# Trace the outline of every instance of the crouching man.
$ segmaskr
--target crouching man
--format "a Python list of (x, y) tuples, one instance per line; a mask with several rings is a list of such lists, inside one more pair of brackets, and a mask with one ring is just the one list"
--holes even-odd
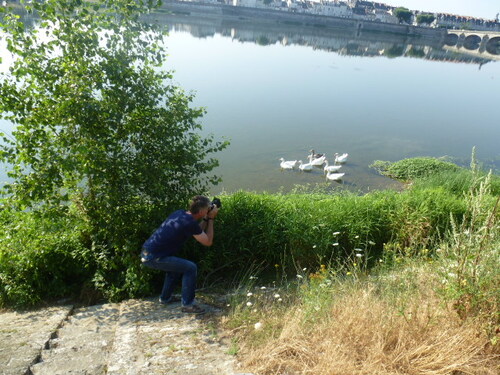
[(194, 237), (198, 242), (205, 246), (211, 246), (214, 238), (214, 221), (220, 208), (216, 205), (212, 205), (211, 201), (205, 196), (198, 195), (193, 197), (188, 210), (178, 210), (172, 213), (151, 236), (144, 244), (141, 254), (141, 259), (144, 265), (150, 268), (166, 271), (165, 280), (159, 300), (162, 304), (178, 301), (172, 295), (177, 282), (182, 279), (182, 311), (186, 313), (202, 314), (206, 311), (194, 303), (197, 273), (197, 267), (195, 263), (175, 256), (181, 249), (183, 245), (190, 237)]

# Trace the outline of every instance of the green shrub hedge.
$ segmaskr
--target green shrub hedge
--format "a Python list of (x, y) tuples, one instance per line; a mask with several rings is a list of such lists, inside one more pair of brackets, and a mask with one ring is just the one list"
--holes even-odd
[(92, 250), (85, 246), (82, 237), (84, 230), (84, 224), (70, 215), (52, 215), (48, 217), (26, 212), (15, 213), (3, 211), (0, 216), (2, 221), (0, 233), (0, 306), (20, 307), (33, 305), (43, 300), (52, 300), (58, 298), (78, 295), (84, 283), (91, 278), (94, 266)]
[(464, 200), (442, 189), (399, 192), (391, 191), (381, 191), (362, 196), (346, 193), (339, 195), (313, 194), (294, 194), (286, 195), (240, 192), (223, 197), (223, 205), (216, 222), (215, 243), (212, 248), (205, 250), (195, 243), (188, 247), (187, 252), (200, 263), (202, 274), (227, 265), (221, 272), (226, 274), (244, 270), (251, 265), (263, 265), (271, 269), (276, 264), (294, 269), (294, 265), (305, 267), (316, 266), (320, 263), (340, 263), (354, 254), (354, 249), (362, 249), (371, 262), (381, 258), (385, 243), (397, 241), (402, 249), (409, 247), (430, 246), (438, 241), (450, 228), (450, 214), (459, 219), (465, 211)]
[[(325, 193), (275, 194), (239, 192), (221, 197), (223, 206), (216, 221), (214, 246), (206, 248), (190, 240), (181, 255), (198, 262), (201, 285), (208, 280), (228, 281), (255, 268), (273, 270), (276, 265), (295, 273), (295, 267), (316, 267), (320, 264), (339, 264), (353, 258), (355, 249), (362, 250), (368, 265), (385, 256), (383, 251), (398, 251), (410, 255), (424, 248), (432, 253), (433, 246), (446, 239), (452, 216), (460, 222), (466, 211), (465, 194), (434, 183), (417, 183), (410, 189), (400, 192), (390, 190), (374, 192), (362, 196), (344, 192), (331, 195)], [(103, 245), (92, 248), (85, 223), (66, 209), (45, 215), (32, 212), (12, 212), (4, 209), (0, 214), (0, 306), (24, 306), (33, 305), (41, 301), (70, 296), (80, 296), (83, 289), (96, 291), (108, 300), (116, 300), (147, 295), (161, 287), (164, 274), (141, 267), (139, 260), (140, 245), (148, 235), (131, 228), (130, 237), (121, 248)]]

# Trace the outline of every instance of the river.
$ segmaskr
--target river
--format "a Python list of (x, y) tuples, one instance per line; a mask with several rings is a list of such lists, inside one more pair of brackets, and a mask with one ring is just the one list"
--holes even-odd
[[(327, 186), (333, 189), (346, 189), (363, 192), (395, 186), (394, 182), (377, 174), (370, 166), (376, 159), (394, 161), (409, 157), (424, 156), (444, 157), (463, 165), (468, 165), (472, 148), (476, 146), (478, 158), (485, 166), (500, 169), (500, 128), (499, 124), (500, 84), (500, 62), (446, 50), (437, 42), (424, 41), (401, 35), (357, 33), (353, 30), (333, 30), (293, 25), (257, 25), (248, 21), (239, 22), (213, 18), (197, 19), (190, 17), (163, 16), (161, 22), (169, 25), (170, 33), (166, 40), (169, 56), (164, 68), (174, 71), (174, 81), (185, 89), (196, 93), (194, 105), (206, 107), (208, 114), (202, 119), (203, 131), (230, 140), (231, 146), (215, 156), (220, 160), (220, 167), (215, 171), (224, 181), (212, 189), (213, 194), (243, 190), (276, 192), (290, 190), (297, 185), (327, 184), (321, 169), (308, 173), (280, 170), (278, 158), (306, 160), (310, 149), (323, 153), (332, 161), (334, 153), (349, 153), (349, 159), (342, 169), (345, 174), (342, 183), (329, 182)], [(0, 128), (8, 126), (0, 121)]]
[(329, 182), (332, 187), (363, 191), (393, 186), (392, 182), (369, 167), (375, 160), (397, 161), (404, 158), (420, 156), (446, 157), (460, 164), (468, 165), (472, 148), (476, 146), (478, 159), (487, 167), (499, 168), (500, 152), (499, 106), (500, 102), (500, 63), (464, 54), (447, 51), (440, 46), (402, 36), (375, 34), (356, 36), (349, 30), (318, 30), (313, 27), (305, 28), (241, 24), (214, 20), (204, 20), (172, 17), (167, 43), (170, 56), (165, 68), (174, 70), (174, 78), (184, 89), (196, 91), (195, 105), (207, 107), (208, 112), (202, 122), (205, 131), (231, 140), (231, 147), (219, 154), (220, 166), (217, 172), (223, 176), (223, 183), (214, 189), (214, 193), (239, 189), (261, 191), (288, 191), (297, 184), (313, 184), (326, 182), (320, 169), (307, 173), (280, 170), (278, 158), (306, 160), (310, 149), (326, 154), (331, 161), (335, 152), (349, 153), (348, 162), (341, 168), (345, 174), (342, 184)]

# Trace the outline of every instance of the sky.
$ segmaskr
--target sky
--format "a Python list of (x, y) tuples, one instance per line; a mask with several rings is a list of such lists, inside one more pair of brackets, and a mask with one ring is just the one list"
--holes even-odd
[(500, 0), (372, 0), (374, 1), (394, 6), (402, 6), (412, 10), (418, 10), (422, 11), (447, 13), (464, 16), (470, 16), (488, 19), (495, 19), (497, 13), (500, 13)]

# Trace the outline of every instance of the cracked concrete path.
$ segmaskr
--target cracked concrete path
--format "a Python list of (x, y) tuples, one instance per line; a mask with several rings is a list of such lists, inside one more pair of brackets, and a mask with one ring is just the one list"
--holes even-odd
[(182, 313), (180, 303), (164, 306), (150, 299), (130, 300), (115, 304), (111, 303), (75, 309), (71, 306), (52, 307), (31, 312), (0, 312), (0, 375), (65, 375), (69, 374), (86, 375), (136, 375), (169, 374), (194, 375), (243, 375), (243, 371), (238, 372), (235, 358), (227, 353), (229, 348), (222, 342), (210, 317), (221, 312), (211, 306), (203, 305), (208, 311), (206, 316), (195, 316)]
[(42, 349), (47, 345), (53, 334), (72, 311), (72, 306), (63, 306), (42, 309), (36, 311), (14, 312), (4, 312), (0, 314), (0, 374), (5, 375), (18, 375), (27, 373), (30, 366), (39, 360)]

